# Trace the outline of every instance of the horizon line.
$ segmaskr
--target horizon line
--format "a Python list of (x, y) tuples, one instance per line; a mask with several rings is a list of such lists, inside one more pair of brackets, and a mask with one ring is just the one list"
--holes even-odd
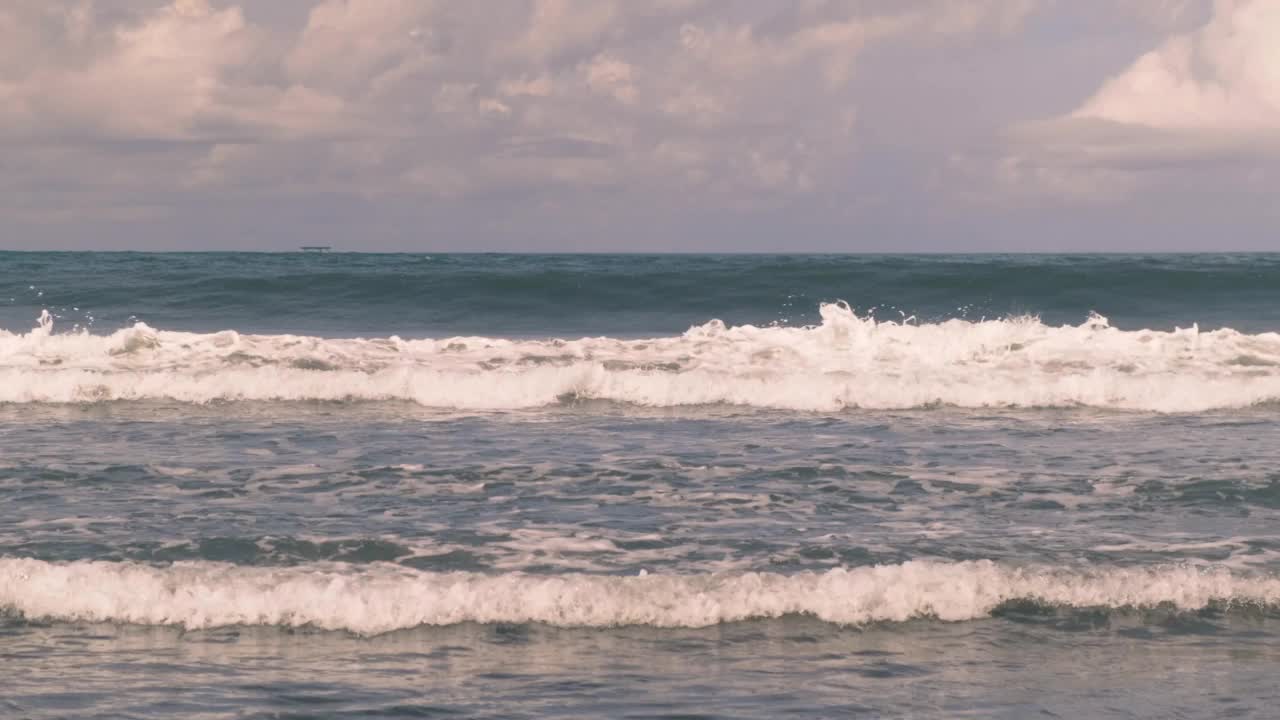
[(239, 254), (322, 256), (361, 254), (368, 255), (532, 256), (810, 256), (870, 256), (893, 257), (932, 256), (1115, 256), (1227, 255), (1280, 255), (1280, 250), (1077, 250), (999, 250), (955, 251), (933, 250), (903, 251), (831, 250), (770, 251), (766, 250), (715, 251), (677, 250), (651, 251), (551, 250), (516, 251), (512, 250), (363, 250), (332, 248), (324, 252), (308, 252), (301, 249), (45, 249), (0, 249), (0, 254)]

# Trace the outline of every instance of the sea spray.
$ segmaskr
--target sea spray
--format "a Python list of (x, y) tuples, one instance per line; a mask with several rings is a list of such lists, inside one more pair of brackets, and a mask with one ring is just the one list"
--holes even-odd
[(330, 339), (308, 336), (170, 332), (139, 323), (108, 335), (51, 332), (48, 321), (28, 333), (0, 332), (0, 403), (74, 403), (118, 400), (223, 401), (412, 401), (428, 407), (497, 410), (536, 407), (578, 400), (598, 400), (657, 407), (718, 404), (809, 411), (833, 411), (848, 408), (903, 409), (942, 405), (962, 407), (1086, 407), (1167, 412), (1191, 412), (1250, 406), (1280, 400), (1280, 333), (1245, 334), (1231, 329), (1119, 330), (1095, 314), (1078, 325), (1050, 326), (1033, 317), (933, 323), (886, 322), (854, 313), (846, 304), (822, 304), (820, 324), (806, 327), (727, 326), (715, 319), (676, 336), (641, 339), (592, 338), (523, 340), (487, 337)]
[(768, 573), (673, 575), (642, 573), (637, 576), (431, 573), (388, 564), (358, 567), (329, 564), (284, 568), (248, 567), (206, 562), (179, 563), (166, 567), (110, 562), (51, 563), (30, 559), (0, 559), (0, 607), (30, 619), (176, 625), (191, 629), (233, 625), (305, 626), (372, 634), (419, 626), (464, 623), (540, 623), (562, 626), (605, 627), (625, 625), (692, 627), (803, 614), (841, 625), (901, 621), (916, 618), (962, 621), (985, 617), (1007, 602), (1026, 601), (1061, 607), (1140, 608), (1167, 605), (1179, 610), (1197, 610), (1216, 603), (1270, 607), (1280, 601), (1280, 577), (1234, 575), (1226, 571), (1179, 566), (1136, 568), (1066, 568), (1005, 566), (988, 561), (955, 562), (911, 561), (900, 564), (787, 575)]

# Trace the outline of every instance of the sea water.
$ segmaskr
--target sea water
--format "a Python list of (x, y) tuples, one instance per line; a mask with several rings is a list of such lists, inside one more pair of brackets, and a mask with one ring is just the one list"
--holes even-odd
[(745, 256), (0, 253), (0, 717), (1111, 717), (1275, 717), (1280, 699), (1280, 255), (1112, 256)]

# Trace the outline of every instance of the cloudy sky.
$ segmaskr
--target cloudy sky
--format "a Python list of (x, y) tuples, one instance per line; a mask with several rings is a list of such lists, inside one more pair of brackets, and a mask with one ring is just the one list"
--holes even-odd
[(307, 242), (364, 250), (893, 251), (1280, 249), (1280, 0), (343, 0), (8, 0), (0, 5), (0, 249), (290, 249)]

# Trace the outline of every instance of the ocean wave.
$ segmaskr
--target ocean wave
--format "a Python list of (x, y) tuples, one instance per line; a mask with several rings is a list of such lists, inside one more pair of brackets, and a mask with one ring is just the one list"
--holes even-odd
[(1280, 603), (1280, 578), (1189, 567), (1064, 569), (1010, 567), (987, 561), (955, 562), (912, 561), (901, 564), (788, 575), (765, 573), (630, 576), (431, 573), (392, 565), (267, 568), (196, 562), (157, 567), (128, 563), (86, 561), (58, 564), (31, 559), (4, 559), (0, 561), (0, 609), (30, 620), (172, 625), (193, 629), (240, 625), (311, 627), (369, 635), (416, 627), (469, 623), (537, 623), (570, 627), (652, 626), (665, 628), (706, 626), (729, 622), (806, 615), (833, 623), (855, 625), (925, 618), (956, 622), (987, 617), (1009, 603), (1028, 602), (1063, 608), (1148, 608), (1160, 606), (1191, 612), (1213, 605), (1273, 607)]
[(28, 333), (0, 332), (0, 403), (73, 403), (118, 400), (167, 400), (184, 402), (316, 400), (413, 401), (432, 408), (511, 409), (545, 406), (572, 400), (602, 400), (661, 407), (719, 404), (816, 411), (850, 408), (901, 409), (945, 405), (963, 407), (1088, 407), (1177, 412), (1243, 407), (1280, 400), (1280, 333), (1245, 334), (1231, 329), (1119, 330), (1096, 314), (1077, 326), (1049, 326), (1032, 317), (980, 321), (952, 320), (940, 323), (884, 322), (858, 315), (842, 304), (823, 304), (820, 324), (806, 327), (727, 326), (714, 320), (677, 336), (634, 340), (600, 337), (571, 340), (518, 340), (488, 337), (336, 339), (289, 335), (251, 335), (230, 331), (201, 334), (158, 330), (141, 323), (108, 335), (54, 332), (48, 314)]

